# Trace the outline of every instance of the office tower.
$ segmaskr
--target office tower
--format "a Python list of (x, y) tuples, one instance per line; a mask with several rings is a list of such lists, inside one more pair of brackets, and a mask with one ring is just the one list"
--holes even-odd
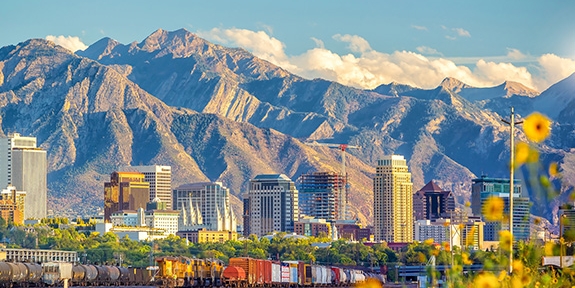
[(236, 217), (231, 208), (229, 196), (230, 196), (229, 189), (220, 182), (203, 182), (201, 183), (194, 183), (181, 185), (173, 191), (173, 205), (176, 209), (181, 211), (180, 226), (180, 231), (196, 231), (204, 228), (209, 231), (229, 231), (236, 232), (237, 228)]
[(112, 172), (110, 178), (110, 182), (106, 182), (104, 185), (104, 218), (106, 222), (111, 220), (110, 216), (115, 212), (127, 210), (136, 210), (139, 208), (145, 208), (147, 203), (149, 202), (150, 184), (144, 181), (145, 177), (144, 174), (137, 172)]
[(455, 202), (453, 194), (449, 191), (445, 191), (442, 189), (432, 180), (417, 192), (413, 194), (413, 211), (414, 209), (415, 220), (432, 220), (440, 218), (449, 218), (455, 209)]
[(293, 181), (284, 174), (261, 174), (250, 180), (248, 195), (249, 199), (249, 217), (250, 221), (249, 225), (250, 233), (259, 236), (266, 235), (275, 232), (294, 232), (294, 224), (298, 219), (299, 214), (298, 207), (298, 192)]
[[(490, 197), (498, 197), (504, 199), (504, 214), (509, 215), (509, 203), (510, 179), (490, 178), (484, 175), (480, 178), (472, 179), (472, 200), (471, 205), (472, 211), (475, 216), (482, 216), (482, 208), (485, 201)], [(523, 196), (521, 180), (514, 180), (513, 205), (513, 234), (514, 240), (530, 240), (530, 223), (529, 219), (530, 209), (529, 197)], [(499, 230), (509, 230), (509, 222), (507, 220), (502, 222), (497, 221), (493, 222), (485, 222), (484, 233), (484, 241), (497, 241), (499, 238)]]
[(345, 220), (346, 217), (340, 203), (348, 203), (347, 199), (339, 199), (349, 194), (345, 190), (347, 189), (345, 183), (347, 183), (346, 179), (340, 173), (328, 172), (314, 172), (301, 175), (299, 180), (299, 210), (302, 215), (311, 216), (317, 219), (336, 220)]
[(408, 170), (407, 163), (403, 156), (397, 155), (385, 156), (382, 160), (378, 160), (378, 164), (374, 181), (374, 235), (375, 241), (400, 242), (413, 242), (413, 229), (414, 225), (413, 214), (413, 200), (411, 174)]
[(47, 155), (45, 150), (37, 147), (36, 137), (24, 137), (17, 133), (13, 133), (5, 137), (0, 138), (0, 187), (4, 188), (10, 184), (16, 187), (16, 189), (27, 193), (27, 201), (24, 213), (24, 219), (34, 218), (39, 219), (47, 217)]
[(244, 236), (247, 237), (251, 234), (250, 221), (250, 215), (251, 211), (250, 206), (250, 202), (249, 193), (245, 193), (242, 195), (243, 211), (243, 228), (242, 226)]
[(0, 193), (0, 215), (6, 222), (16, 224), (24, 224), (24, 216), (26, 196), (26, 192), (22, 191), (17, 191), (16, 187), (9, 185), (4, 189)]
[(148, 166), (134, 166), (126, 167), (126, 169), (132, 169), (141, 173), (145, 174), (145, 181), (150, 183), (150, 196), (149, 201), (153, 201), (156, 197), (166, 204), (168, 210), (172, 209), (172, 199), (171, 176), (171, 166), (150, 165)]

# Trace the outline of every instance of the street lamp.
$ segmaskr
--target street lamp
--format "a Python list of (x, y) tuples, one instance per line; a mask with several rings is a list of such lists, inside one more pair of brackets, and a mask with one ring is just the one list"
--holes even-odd
[(509, 273), (512, 274), (513, 252), (513, 211), (514, 177), (514, 172), (515, 168), (514, 161), (514, 141), (515, 125), (523, 123), (523, 121), (515, 122), (514, 107), (511, 107), (510, 121), (503, 119), (500, 120), (510, 126), (510, 161), (511, 165), (510, 170), (510, 180), (509, 203), (509, 231), (511, 236), (509, 258)]

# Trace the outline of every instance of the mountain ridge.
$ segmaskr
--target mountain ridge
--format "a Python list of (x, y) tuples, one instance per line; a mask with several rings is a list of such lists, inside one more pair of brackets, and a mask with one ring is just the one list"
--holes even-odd
[[(369, 224), (373, 213), (371, 179), (377, 159), (384, 154), (405, 154), (413, 176), (414, 190), (433, 179), (443, 188), (454, 191), (461, 206), (469, 197), (471, 179), (485, 172), (494, 177), (505, 177), (508, 158), (508, 127), (500, 121), (509, 112), (485, 109), (490, 105), (522, 99), (526, 109), (539, 97), (493, 96), (488, 100), (475, 101), (464, 96), (469, 89), (481, 89), (458, 83), (459, 93), (442, 86), (427, 90), (394, 83), (371, 90), (356, 89), (322, 79), (306, 80), (241, 50), (227, 48), (210, 43), (184, 30), (174, 33), (158, 29), (150, 40), (124, 45), (108, 39), (98, 41), (83, 52), (72, 54), (45, 41), (36, 43), (37, 54), (29, 53), (30, 60), (11, 54), (16, 48), (0, 48), (0, 110), (2, 133), (14, 131), (37, 135), (39, 142), (50, 152), (51, 205), (65, 211), (71, 205), (57, 204), (68, 198), (97, 206), (102, 201), (100, 187), (108, 175), (121, 164), (172, 164), (176, 181), (224, 181), (232, 190), (235, 209), (240, 209), (239, 198), (253, 173), (285, 173), (295, 180), (302, 173), (324, 169), (339, 172), (340, 154), (335, 150), (308, 147), (301, 143), (308, 141), (347, 143), (364, 147), (358, 151), (350, 150), (347, 165), (352, 183), (351, 200), (354, 216)], [(570, 165), (571, 153), (564, 150), (574, 139), (558, 132), (570, 127), (562, 123), (554, 123), (553, 135), (542, 151), (544, 162), (553, 159)], [(551, 219), (551, 208), (535, 203), (533, 213)], [(70, 195), (77, 181), (86, 189), (87, 195)], [(574, 179), (567, 165), (565, 180)], [(526, 137), (518, 130), (518, 141)], [(11, 71), (21, 62), (18, 72)], [(178, 40), (196, 42), (178, 44)], [(177, 54), (167, 53), (170, 48)]]

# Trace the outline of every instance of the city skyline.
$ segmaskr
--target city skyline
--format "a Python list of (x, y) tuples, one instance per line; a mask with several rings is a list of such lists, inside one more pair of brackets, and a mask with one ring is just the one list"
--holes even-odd
[[(393, 81), (425, 88), (435, 88), (444, 77), (453, 77), (473, 86), (483, 87), (498, 85), (507, 80), (519, 82), (539, 91), (575, 72), (575, 33), (570, 29), (575, 23), (568, 11), (573, 11), (575, 4), (567, 2), (549, 4), (535, 1), (523, 1), (464, 3), (451, 0), (440, 3), (417, 1), (412, 4), (383, 1), (359, 3), (316, 1), (306, 4), (306, 10), (291, 2), (276, 2), (271, 5), (263, 1), (198, 3), (177, 2), (177, 10), (171, 5), (153, 5), (151, 1), (126, 1), (115, 3), (113, 8), (96, 1), (85, 1), (78, 3), (42, 3), (26, 1), (10, 2), (0, 13), (0, 25), (11, 28), (2, 32), (0, 46), (14, 45), (31, 38), (49, 39), (73, 50), (83, 49), (104, 37), (110, 37), (126, 44), (140, 41), (157, 29), (175, 30), (184, 28), (212, 42), (231, 47), (240, 47), (291, 72), (307, 78), (320, 77), (347, 85), (369, 89)], [(20, 19), (28, 19), (31, 25), (16, 25)]]

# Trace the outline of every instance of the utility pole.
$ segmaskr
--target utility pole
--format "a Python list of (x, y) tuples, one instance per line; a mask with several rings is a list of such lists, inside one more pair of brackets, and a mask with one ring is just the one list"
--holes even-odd
[(511, 237), (510, 243), (509, 258), (509, 274), (511, 274), (513, 269), (512, 265), (513, 261), (513, 208), (514, 186), (514, 172), (515, 168), (514, 157), (514, 141), (515, 125), (523, 124), (523, 121), (515, 122), (514, 107), (511, 107), (510, 121), (503, 119), (500, 120), (510, 126), (510, 161), (511, 165), (510, 170), (510, 180), (509, 203), (509, 230)]

